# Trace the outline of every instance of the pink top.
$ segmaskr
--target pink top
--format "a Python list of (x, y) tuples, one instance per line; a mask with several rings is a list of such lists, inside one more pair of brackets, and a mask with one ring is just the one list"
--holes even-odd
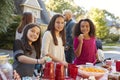
[[(78, 65), (82, 64), (86, 64), (86, 62), (89, 62), (94, 63), (96, 59), (97, 48), (96, 47), (96, 39), (93, 37), (88, 40), (83, 39), (83, 43), (82, 47), (81, 54), (80, 56), (75, 58), (74, 63)], [(74, 47), (74, 52), (76, 50), (79, 43), (78, 37), (75, 37), (74, 40), (74, 45), (73, 43)]]

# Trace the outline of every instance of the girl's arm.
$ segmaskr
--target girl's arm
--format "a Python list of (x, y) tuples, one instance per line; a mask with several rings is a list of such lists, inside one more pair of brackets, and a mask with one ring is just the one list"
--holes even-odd
[(17, 57), (17, 60), (22, 63), (31, 64), (41, 64), (45, 63), (45, 58), (37, 59), (31, 58), (24, 55), (21, 55)]
[(21, 40), (15, 40), (13, 48), (14, 55), (13, 53), (15, 59), (22, 63), (30, 64), (34, 64), (38, 63), (41, 64), (45, 62), (45, 59), (44, 58), (40, 59), (35, 59), (24, 55), (23, 45), (22, 44)]
[(79, 43), (77, 48), (74, 52), (77, 58), (78, 57), (81, 55), (82, 45), (83, 44)]
[[(78, 46), (76, 47), (76, 49), (74, 50), (74, 53), (75, 53), (76, 57), (79, 57), (81, 55), (81, 51), (82, 51), (82, 45), (83, 45), (83, 35), (81, 34), (78, 36), (78, 41), (79, 43), (76, 43), (76, 46), (78, 44)], [(75, 43), (75, 42), (74, 42)], [(75, 44), (74, 44), (75, 45)]]
[(50, 56), (48, 57), (52, 58), (52, 60), (56, 62), (60, 62), (62, 60), (60, 60), (50, 53), (49, 53), (45, 56)]
[(65, 61), (63, 61), (57, 58), (53, 55), (49, 53), (45, 56), (49, 56), (51, 58), (53, 58), (51, 59), (55, 62), (58, 62), (62, 63), (65, 67), (68, 67), (68, 63)]
[(52, 37), (50, 32), (48, 31), (46, 31), (43, 36), (42, 41), (41, 53), (43, 58), (48, 52), (50, 47), (49, 47), (51, 42), (50, 42)]
[(52, 58), (52, 60), (56, 62), (61, 61), (54, 56), (54, 55), (49, 52), (50, 47), (51, 49), (50, 44), (52, 40), (52, 36), (51, 33), (47, 31), (48, 32), (45, 32), (44, 36), (43, 34), (42, 43), (42, 47), (41, 52), (43, 57), (46, 56), (50, 56), (48, 57)]

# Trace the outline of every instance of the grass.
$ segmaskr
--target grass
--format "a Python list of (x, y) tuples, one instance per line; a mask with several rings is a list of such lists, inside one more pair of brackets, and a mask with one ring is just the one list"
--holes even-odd
[(112, 48), (104, 48), (103, 50), (105, 51), (114, 50), (116, 49)]
[[(120, 47), (120, 42), (115, 42), (111, 43), (103, 43), (103, 46), (116, 46)], [(113, 50), (117, 50), (115, 48), (109, 47), (107, 48), (102, 49), (105, 51)]]
[(120, 46), (120, 42), (116, 42), (114, 43), (104, 43), (103, 46)]

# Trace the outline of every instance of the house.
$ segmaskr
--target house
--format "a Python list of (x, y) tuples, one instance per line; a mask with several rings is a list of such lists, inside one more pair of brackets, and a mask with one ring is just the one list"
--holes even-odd
[(36, 18), (36, 23), (40, 25), (43, 31), (47, 28), (46, 27), (48, 24), (50, 20), (49, 13), (47, 11), (44, 3), (43, 0), (14, 0), (15, 8), (16, 6), (15, 14), (23, 14), (25, 12), (32, 12), (32, 13)]
[(115, 34), (119, 34), (120, 36), (120, 27), (114, 26), (114, 25), (110, 27), (109, 32)]
[(109, 28), (109, 33), (115, 34), (119, 34), (120, 36), (120, 22), (116, 21), (114, 21), (106, 19), (107, 24), (106, 24)]

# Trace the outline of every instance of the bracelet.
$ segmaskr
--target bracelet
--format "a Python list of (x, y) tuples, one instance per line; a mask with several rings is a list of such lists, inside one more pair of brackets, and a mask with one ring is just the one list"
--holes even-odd
[(38, 58), (37, 60), (37, 64), (40, 64), (38, 62)]

